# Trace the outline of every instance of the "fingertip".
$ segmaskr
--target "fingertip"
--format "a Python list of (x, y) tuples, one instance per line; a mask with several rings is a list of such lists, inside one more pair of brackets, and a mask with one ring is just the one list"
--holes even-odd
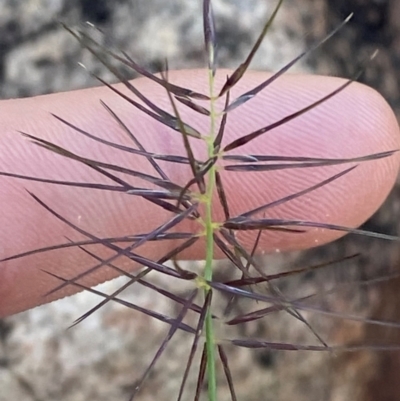
[[(66, 160), (53, 159), (30, 143), (22, 143), (15, 135), (16, 129), (32, 133), (76, 151), (83, 155), (153, 173), (151, 166), (128, 154), (122, 157), (118, 152), (84, 138), (52, 117), (50, 111), (103, 139), (112, 140), (116, 134), (122, 142), (126, 136), (100, 105), (99, 98), (116, 108), (120, 117), (138, 136), (149, 151), (164, 154), (184, 152), (181, 138), (144, 115), (106, 88), (74, 92), (23, 101), (26, 111), (22, 120), (20, 102), (4, 103), (0, 115), (6, 134), (2, 134), (0, 152), (3, 168), (14, 168), (22, 174), (41, 176), (53, 175), (55, 179), (92, 181), (99, 178), (96, 174)], [(320, 105), (243, 147), (238, 153), (249, 154), (343, 158), (357, 157), (400, 149), (399, 128), (393, 112), (381, 95), (363, 84), (353, 83), (346, 89)], [(2, 237), (8, 253), (13, 254), (65, 241), (66, 228), (21, 194), (25, 185), (52, 202), (59, 212), (89, 231), (106, 237), (150, 231), (167, 216), (155, 207), (150, 209), (146, 202), (132, 204), (132, 198), (113, 194), (22, 182), (8, 179), (8, 186), (2, 186), (2, 223), (9, 231), (3, 231)], [(360, 163), (355, 170), (328, 185), (266, 211), (265, 216), (270, 218), (291, 219), (358, 227), (378, 209), (395, 183), (400, 163), (400, 151), (388, 157)], [(224, 141), (228, 142), (274, 122), (311, 104), (341, 86), (345, 80), (323, 77), (287, 75), (279, 79), (247, 104), (229, 114)], [(233, 173), (222, 171), (226, 193), (233, 216), (308, 188), (348, 168), (351, 164), (318, 168), (294, 169), (263, 173)], [(54, 280), (42, 274), (39, 269), (53, 270), (72, 276), (87, 268), (89, 262), (76, 255), (76, 264), (69, 251), (60, 266), (60, 253), (42, 254), (29, 264), (21, 259), (1, 268), (0, 293), (3, 303), (0, 307), (0, 316), (20, 311), (44, 302), (43, 294), (54, 286)], [(338, 239), (345, 232), (308, 228), (304, 233), (296, 234), (268, 231), (263, 234), (259, 249), (266, 252), (305, 249)], [(172, 83), (207, 93), (207, 75), (205, 70), (170, 72)], [(140, 78), (134, 84), (161, 107), (168, 109), (170, 105), (164, 89)], [(266, 73), (248, 72), (235, 89), (233, 96), (239, 95), (270, 77)], [(197, 128), (207, 130), (210, 125), (208, 119), (182, 109), (182, 116)], [(168, 164), (168, 175), (184, 186), (189, 179), (184, 168)], [(183, 254), (189, 259), (204, 258), (204, 247), (198, 246)], [(161, 256), (168, 246), (155, 244), (148, 247), (150, 257)], [(99, 283), (117, 274), (101, 270), (88, 285)], [(241, 237), (245, 246), (253, 246), (254, 236), (245, 234)], [(221, 71), (216, 84), (223, 85), (227, 71)], [(45, 111), (39, 117), (37, 110)]]
[[(400, 136), (396, 117), (388, 104), (378, 92), (362, 84), (352, 83), (346, 89), (304, 114), (280, 126), (241, 148), (240, 152), (279, 156), (337, 158), (352, 158), (375, 155), (382, 152), (395, 151), (392, 155), (378, 159), (359, 162), (355, 170), (319, 189), (265, 211), (265, 217), (286, 220), (296, 220), (337, 225), (352, 228), (358, 227), (377, 211), (392, 189), (399, 171), (400, 157)], [(232, 135), (236, 137), (276, 122), (319, 100), (345, 83), (344, 79), (314, 76), (285, 75), (249, 103), (247, 111), (235, 123)], [(247, 195), (234, 199), (241, 214), (253, 204), (253, 207), (280, 199), (311, 187), (355, 164), (346, 163), (341, 165), (315, 168), (291, 169), (266, 173), (251, 173), (246, 175), (246, 184), (242, 183), (244, 173), (229, 176), (229, 187), (237, 189), (246, 185), (242, 192)], [(345, 235), (345, 231), (316, 228), (307, 228), (303, 234), (291, 234), (273, 231), (265, 232), (261, 246), (267, 253), (278, 249), (282, 251), (304, 249), (321, 245)], [(248, 74), (248, 80), (259, 81), (266, 78), (260, 73)], [(235, 197), (234, 190), (229, 196)], [(252, 240), (255, 236), (248, 235)]]

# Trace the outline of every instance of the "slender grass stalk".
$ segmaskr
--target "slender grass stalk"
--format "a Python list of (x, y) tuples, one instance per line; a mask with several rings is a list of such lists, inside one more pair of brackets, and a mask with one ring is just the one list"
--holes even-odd
[[(208, 175), (208, 180), (206, 192), (205, 209), (206, 250), (206, 255), (204, 277), (205, 281), (212, 281), (213, 277), (214, 253), (214, 230), (213, 211), (212, 204), (215, 187), (216, 173), (215, 165), (210, 168)], [(206, 315), (205, 323), (206, 339), (207, 361), (208, 390), (209, 394), (209, 401), (217, 401), (216, 364), (215, 366), (216, 355), (216, 344), (213, 326), (212, 312), (209, 310)], [(215, 141), (215, 122), (216, 118), (215, 101), (213, 90), (214, 86), (214, 71), (209, 68), (210, 108), (210, 130), (209, 135), (206, 140), (208, 149), (208, 158), (212, 159), (215, 154), (214, 139)], [(210, 59), (213, 60), (213, 48), (210, 49)], [(208, 286), (205, 290), (205, 297), (210, 289)]]

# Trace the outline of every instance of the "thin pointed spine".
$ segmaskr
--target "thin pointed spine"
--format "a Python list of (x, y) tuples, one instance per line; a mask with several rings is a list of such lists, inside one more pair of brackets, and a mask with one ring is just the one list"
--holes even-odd
[(188, 138), (188, 134), (185, 128), (185, 125), (180, 117), (180, 115), (172, 95), (168, 88), (168, 77), (166, 73), (163, 73), (162, 76), (166, 83), (166, 89), (169, 100), (175, 114), (175, 117), (178, 122), (178, 126), (182, 136), (185, 149), (186, 150), (193, 176), (196, 181), (198, 186), (201, 193), (205, 193), (205, 185), (204, 181), (202, 177), (198, 178), (197, 164), (198, 164), (194, 156), (190, 142)]
[(211, 71), (212, 75), (215, 76), (216, 68), (216, 43), (215, 20), (214, 15), (212, 7), (211, 0), (203, 0), (203, 24), (204, 40), (206, 51), (209, 71)]
[(203, 329), (205, 318), (211, 304), (212, 294), (210, 290), (206, 296), (203, 307), (201, 311), (193, 341), (187, 364), (182, 380), (179, 392), (177, 401), (181, 401), (184, 389), (190, 369), (192, 365), (193, 359), (195, 355), (200, 337)]
[[(337, 319), (346, 320), (379, 326), (395, 328), (400, 330), (400, 323), (393, 321), (387, 321), (370, 318), (361, 317), (356, 315), (344, 313), (330, 311), (313, 306), (309, 306), (297, 301), (285, 301), (288, 305), (297, 309), (307, 311)], [(243, 290), (238, 288), (225, 285), (225, 284), (213, 281), (214, 282), (206, 282), (209, 286), (216, 290), (250, 299), (257, 300), (261, 302), (268, 303), (281, 307), (283, 301), (276, 297)]]
[[(154, 311), (141, 307), (130, 302), (122, 299), (117, 298), (113, 298), (112, 300), (122, 305), (145, 314), (167, 324), (172, 325), (176, 323), (176, 319), (171, 318)], [(102, 292), (90, 287), (74, 282), (73, 285), (81, 289), (99, 296), (107, 299), (108, 295)], [(178, 326), (179, 329), (191, 334), (194, 334), (195, 330), (190, 326), (182, 322), (180, 322)], [(47, 271), (43, 271), (57, 279), (63, 282), (69, 281), (68, 280), (54, 273)], [(80, 322), (77, 322), (72, 325), (75, 325)]]
[(175, 321), (171, 326), (164, 340), (161, 344), (154, 357), (142, 376), (139, 382), (135, 387), (134, 391), (128, 401), (133, 401), (136, 396), (139, 392), (148, 375), (161, 356), (165, 350), (168, 344), (176, 332), (189, 309), (190, 306), (194, 299), (197, 294), (197, 289), (192, 291), (192, 292), (180, 312)]
[[(313, 46), (304, 51), (298, 56), (296, 57), (269, 78), (254, 88), (248, 91), (240, 96), (232, 102), (229, 106), (224, 109), (224, 112), (229, 112), (242, 105), (253, 98), (261, 91), (271, 84), (280, 77), (284, 74), (294, 65), (300, 60), (317, 49), (327, 41), (339, 31), (341, 30), (344, 25), (348, 23), (352, 16), (351, 13), (343, 22), (336, 27), (329, 33), (320, 41)], [(375, 51), (371, 57), (371, 59), (376, 56), (376, 52)]]
[(230, 89), (237, 84), (247, 70), (254, 56), (257, 52), (266, 34), (273, 22), (284, 0), (279, 0), (271, 16), (267, 21), (264, 26), (262, 31), (257, 40), (246, 59), (234, 72), (227, 80), (220, 92), (218, 96), (220, 97), (224, 95)]
[(207, 355), (206, 346), (204, 343), (199, 369), (198, 377), (194, 401), (198, 401), (200, 400), (201, 392), (204, 381), (207, 363)]
[(222, 362), (223, 367), (224, 371), (227, 381), (231, 396), (231, 401), (238, 401), (237, 398), (234, 387), (233, 380), (229, 366), (227, 356), (223, 347), (220, 343), (217, 347), (221, 362)]

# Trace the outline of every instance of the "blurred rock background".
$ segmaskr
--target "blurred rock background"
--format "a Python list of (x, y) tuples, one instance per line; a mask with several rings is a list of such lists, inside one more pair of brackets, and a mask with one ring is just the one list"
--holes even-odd
[[(141, 65), (158, 72), (167, 56), (170, 68), (200, 67), (205, 66), (202, 39), (201, 0), (0, 0), (0, 98), (25, 97), (98, 85), (77, 63), (82, 62), (92, 71), (111, 82), (116, 80), (99, 64), (58, 24), (58, 19), (76, 27), (89, 20), (102, 30), (104, 45), (124, 48)], [(0, 321), (0, 400), (38, 401), (125, 400), (166, 334), (162, 324), (115, 305), (109, 305), (74, 329), (65, 330), (72, 322), (99, 300), (87, 293), (76, 296)], [(295, 67), (293, 71), (334, 75), (350, 77), (377, 47), (380, 55), (368, 65), (361, 80), (379, 90), (400, 116), (400, 98), (398, 92), (400, 53), (400, 3), (393, 0), (286, 0), (271, 31), (252, 65), (254, 69), (277, 70), (309, 45), (320, 39), (350, 13), (355, 13), (351, 22), (319, 50)], [(370, 351), (336, 355), (300, 352), (288, 353), (231, 349), (229, 353), (239, 399), (254, 400), (396, 401), (400, 399), (397, 386), (400, 357), (397, 353), (378, 353)], [(341, 290), (319, 301), (321, 307), (380, 319), (400, 321), (398, 280), (372, 287), (348, 288), (342, 284), (398, 271), (399, 254), (397, 245), (361, 238), (347, 237), (331, 245), (300, 254), (274, 255), (266, 260), (269, 271), (278, 271), (283, 268), (309, 265), (361, 251), (364, 255), (355, 261), (343, 263), (336, 267), (286, 280), (280, 284), (282, 290), (293, 297), (339, 286)], [(275, 3), (270, 0), (214, 0), (219, 46), (220, 66), (233, 68), (243, 60)], [(183, 364), (191, 339), (180, 334), (173, 342), (149, 379), (138, 400), (173, 399), (180, 382)], [(311, 324), (334, 343), (352, 344), (400, 342), (399, 334), (394, 330), (323, 318), (318, 315), (305, 314)], [(241, 334), (302, 344), (314, 339), (305, 327), (281, 312), (258, 324), (249, 324)], [(365, 228), (398, 235), (399, 191), (396, 187), (392, 195), (378, 213), (365, 224)], [(167, 314), (175, 314), (179, 310), (138, 286), (127, 292), (126, 299)], [(121, 285), (121, 279), (101, 286), (103, 291), (111, 291)], [(188, 290), (173, 283), (162, 282), (182, 295)], [(226, 386), (221, 388), (220, 401), (229, 399)], [(228, 274), (229, 266), (220, 264), (221, 275)], [(189, 388), (194, 389), (194, 377), (189, 380)], [(189, 389), (185, 399), (191, 399)]]

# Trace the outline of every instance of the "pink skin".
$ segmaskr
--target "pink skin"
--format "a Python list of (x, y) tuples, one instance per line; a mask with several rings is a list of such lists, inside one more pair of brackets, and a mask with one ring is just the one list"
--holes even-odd
[[(22, 131), (53, 142), (85, 157), (125, 166), (157, 175), (146, 160), (105, 146), (80, 135), (54, 118), (53, 113), (101, 138), (132, 146), (130, 141), (100, 104), (100, 98), (115, 111), (150, 151), (169, 154), (184, 154), (181, 137), (138, 111), (107, 88), (97, 88), (26, 99), (2, 101), (0, 109), (0, 171), (71, 181), (110, 183), (107, 179), (81, 164), (62, 158), (32, 144), (17, 132)], [(97, 236), (119, 236), (151, 231), (169, 217), (167, 213), (140, 198), (118, 193), (58, 186), (0, 177), (0, 232), (1, 258), (41, 247), (66, 242), (65, 237), (76, 240), (86, 238), (58, 220), (30, 197), (25, 189), (34, 193), (49, 206), (73, 223)], [(394, 114), (381, 96), (368, 87), (352, 83), (345, 91), (301, 117), (270, 132), (233, 152), (243, 154), (260, 154), (346, 158), (366, 155), (400, 148), (400, 134)], [(398, 172), (400, 156), (396, 154), (388, 158), (364, 163), (342, 178), (303, 197), (269, 210), (266, 217), (308, 220), (357, 227), (379, 208), (394, 184)], [(0, 318), (76, 292), (76, 288), (71, 286), (49, 297), (42, 296), (61, 282), (40, 270), (47, 270), (69, 279), (97, 263), (92, 258), (75, 249), (67, 249), (0, 263)], [(341, 85), (344, 80), (311, 76), (287, 76), (278, 80), (254, 99), (230, 115), (224, 143), (269, 124), (313, 102)], [(304, 189), (349, 167), (349, 165), (322, 168), (287, 170), (271, 173), (223, 173), (224, 184), (233, 214), (241, 213), (256, 206)], [(332, 231), (310, 229), (304, 234), (267, 233), (262, 236), (260, 251), (305, 249), (335, 240), (343, 233)], [(170, 81), (208, 94), (207, 72), (203, 70), (170, 72)], [(147, 80), (139, 79), (133, 83), (160, 107), (169, 108), (165, 91)], [(177, 243), (163, 241), (140, 247), (140, 253), (155, 260), (170, 250)], [(267, 73), (249, 72), (233, 91), (232, 98), (267, 78)], [(184, 184), (190, 176), (189, 170), (180, 165), (161, 163), (172, 180)], [(203, 132), (208, 133), (208, 119), (179, 106), (184, 119)], [(104, 268), (82, 281), (91, 286), (116, 276), (115, 270)], [(200, 244), (180, 256), (185, 259), (204, 259), (204, 249)], [(117, 264), (131, 271), (138, 268), (125, 258), (119, 258)], [(240, 238), (250, 247), (254, 235), (247, 233)], [(195, 140), (193, 146), (197, 154), (205, 147), (201, 141)], [(92, 247), (102, 257), (113, 255), (111, 251)], [(186, 230), (198, 230), (199, 226), (194, 223), (179, 228)], [(227, 71), (218, 73), (218, 87), (224, 81)], [(128, 179), (133, 185), (143, 182)], [(221, 211), (217, 209), (216, 218), (221, 218)]]

